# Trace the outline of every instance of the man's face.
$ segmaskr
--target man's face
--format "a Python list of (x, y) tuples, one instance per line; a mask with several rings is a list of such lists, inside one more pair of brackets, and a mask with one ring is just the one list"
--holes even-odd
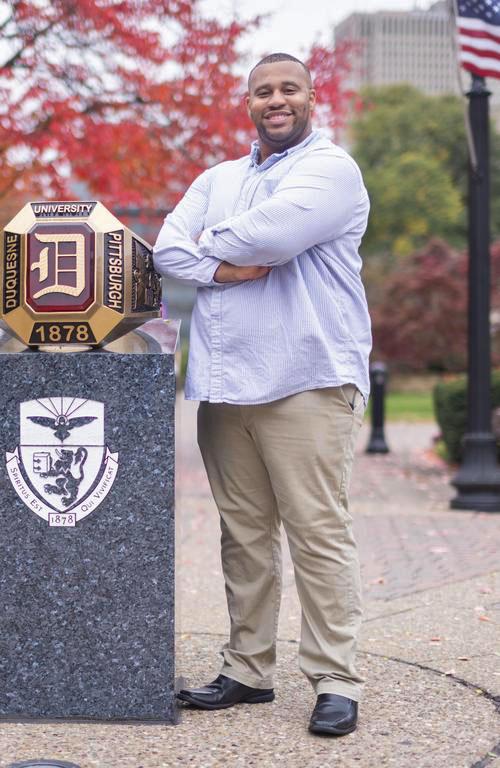
[(259, 136), (262, 161), (272, 153), (282, 151), (301, 142), (311, 131), (311, 112), (315, 102), (315, 94), (306, 71), (299, 63), (292, 60), (259, 65), (251, 75), (249, 86), (249, 93), (246, 100), (249, 115), (256, 127)]

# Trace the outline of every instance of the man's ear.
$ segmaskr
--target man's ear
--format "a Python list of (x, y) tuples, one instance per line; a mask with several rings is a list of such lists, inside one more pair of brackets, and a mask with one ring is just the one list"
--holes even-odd
[(249, 107), (250, 101), (250, 96), (248, 92), (245, 96), (245, 101), (247, 112), (250, 118), (250, 105)]
[(316, 92), (314, 88), (311, 88), (309, 96), (310, 110), (313, 111), (316, 103)]

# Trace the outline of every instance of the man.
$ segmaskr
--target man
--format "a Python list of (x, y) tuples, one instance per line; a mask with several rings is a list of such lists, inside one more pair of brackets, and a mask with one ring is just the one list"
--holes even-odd
[(311, 118), (316, 96), (305, 64), (286, 54), (271, 54), (258, 63), (250, 73), (247, 109), (259, 135), (249, 156), (220, 164), (201, 174), (162, 227), (154, 251), (158, 272), (199, 286), (192, 318), (186, 398), (201, 401), (198, 413), (198, 440), (220, 516), (222, 557), (230, 622), (230, 639), (224, 649), (221, 675), (206, 687), (181, 691), (178, 698), (195, 707), (214, 709), (272, 700), (281, 577), (280, 521), (288, 537), (302, 609), (300, 665), (318, 696), (309, 727), (314, 732), (342, 735), (355, 729), (362, 681), (355, 667), (355, 645), (361, 617), (359, 567), (348, 507), (348, 488), (356, 435), (361, 424), (369, 388), (367, 366), (371, 338), (358, 249), (367, 221), (369, 203), (358, 167), (344, 151), (312, 129)]

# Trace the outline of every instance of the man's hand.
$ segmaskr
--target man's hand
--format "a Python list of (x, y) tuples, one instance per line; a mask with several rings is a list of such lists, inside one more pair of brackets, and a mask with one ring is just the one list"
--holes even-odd
[(226, 262), (221, 262), (214, 275), (214, 281), (221, 283), (237, 282), (241, 281), (258, 279), (266, 276), (271, 271), (271, 267), (259, 266), (236, 266)]

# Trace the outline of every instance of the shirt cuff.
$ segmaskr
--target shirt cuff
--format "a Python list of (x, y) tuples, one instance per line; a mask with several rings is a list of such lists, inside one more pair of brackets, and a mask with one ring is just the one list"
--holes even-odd
[[(203, 256), (203, 260), (209, 260), (216, 263), (216, 267), (213, 273), (214, 275), (217, 268), (223, 261), (212, 256), (215, 249), (215, 235), (218, 230), (213, 231), (207, 228), (198, 239), (198, 248)], [(212, 278), (211, 282), (207, 284), (207, 287), (222, 287), (226, 288), (241, 284), (244, 281), (226, 282), (218, 282)]]
[(215, 236), (211, 229), (205, 229), (201, 235), (198, 241), (198, 247), (200, 251), (204, 257), (213, 257), (215, 252)]
[(204, 286), (209, 287), (215, 286), (219, 286), (222, 284), (214, 280), (214, 275), (221, 263), (218, 259), (207, 256), (203, 258), (203, 260), (199, 262), (199, 265), (203, 265), (203, 278), (208, 280), (204, 282)]

